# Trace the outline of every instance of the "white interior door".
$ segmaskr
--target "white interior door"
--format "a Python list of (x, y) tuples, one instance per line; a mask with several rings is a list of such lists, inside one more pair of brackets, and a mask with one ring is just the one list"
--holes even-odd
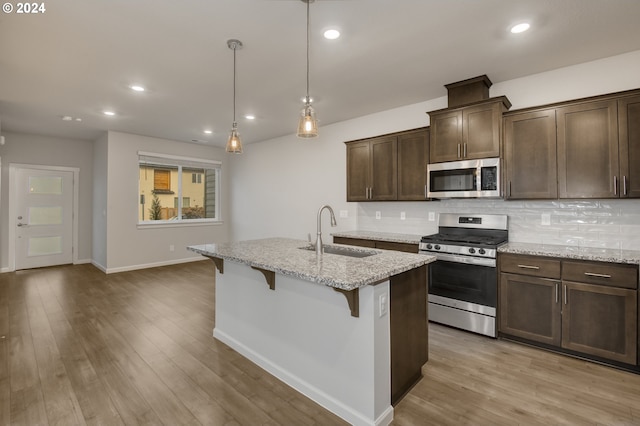
[(24, 168), (16, 168), (15, 179), (15, 210), (15, 269), (24, 269), (73, 263), (73, 231), (74, 173), (70, 171)]

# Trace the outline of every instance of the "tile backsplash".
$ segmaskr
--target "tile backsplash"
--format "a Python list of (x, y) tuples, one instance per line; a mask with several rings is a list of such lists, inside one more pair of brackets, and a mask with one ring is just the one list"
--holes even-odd
[[(437, 219), (439, 213), (460, 213), (507, 214), (509, 218), (509, 240), (513, 242), (524, 242), (602, 248), (640, 250), (640, 200), (560, 200), (538, 201), (511, 201), (480, 199), (458, 199), (424, 202), (402, 202), (358, 203), (357, 212), (357, 230), (427, 235), (437, 232)], [(380, 212), (380, 219), (376, 219), (376, 212)], [(400, 218), (404, 212), (404, 221)]]

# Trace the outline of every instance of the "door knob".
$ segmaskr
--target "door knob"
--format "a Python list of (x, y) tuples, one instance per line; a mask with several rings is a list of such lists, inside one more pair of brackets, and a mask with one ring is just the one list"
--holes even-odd
[(18, 223), (17, 226), (20, 227), (26, 226), (29, 224), (23, 223)]

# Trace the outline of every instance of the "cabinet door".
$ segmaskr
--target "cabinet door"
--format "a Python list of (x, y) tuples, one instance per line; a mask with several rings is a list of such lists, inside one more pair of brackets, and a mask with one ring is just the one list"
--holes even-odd
[(379, 201), (390, 200), (397, 200), (397, 136), (374, 138), (370, 141), (371, 147), (371, 164), (372, 176), (370, 188), (370, 199)]
[(398, 200), (417, 201), (426, 199), (427, 174), (426, 169), (428, 161), (429, 137), (429, 131), (425, 129), (419, 131), (401, 134), (397, 137), (398, 149)]
[(640, 198), (640, 96), (636, 96), (622, 99), (618, 101), (619, 142), (620, 152), (620, 175), (622, 176), (621, 197)]
[(599, 101), (557, 108), (558, 173), (559, 198), (618, 198), (619, 189), (618, 137), (617, 104), (615, 100), (609, 101)]
[(570, 282), (563, 282), (562, 347), (568, 349), (612, 360), (635, 365), (637, 360), (637, 292), (633, 290)]
[(430, 163), (452, 161), (460, 159), (462, 154), (462, 132), (463, 134), (462, 119), (462, 110), (454, 110), (435, 113), (430, 114), (430, 133), (431, 137), (430, 144)]
[(551, 345), (560, 346), (561, 340), (561, 320), (560, 285), (559, 281), (529, 276), (502, 273), (500, 277), (499, 332)]
[(347, 201), (366, 201), (368, 198), (368, 189), (370, 185), (371, 174), (370, 159), (370, 143), (367, 141), (347, 143)]
[(558, 197), (557, 184), (556, 141), (556, 121), (555, 108), (543, 111), (538, 111), (504, 117), (505, 145), (505, 177), (506, 189), (505, 194), (507, 199), (553, 199)]
[(500, 139), (502, 123), (502, 101), (485, 104), (483, 104), (463, 109), (463, 140), (461, 158), (470, 159), (496, 157), (500, 157)]

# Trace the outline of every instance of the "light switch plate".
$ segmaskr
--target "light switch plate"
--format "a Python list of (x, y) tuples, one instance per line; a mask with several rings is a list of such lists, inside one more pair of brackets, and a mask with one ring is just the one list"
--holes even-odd
[(406, 218), (406, 213), (404, 212), (400, 212), (400, 220), (405, 220)]
[(339, 214), (340, 218), (348, 218), (348, 210), (340, 210)]
[(428, 220), (431, 221), (435, 221), (435, 212), (429, 212), (428, 215)]
[(376, 211), (375, 215), (376, 219), (381, 219), (381, 213), (380, 211)]

